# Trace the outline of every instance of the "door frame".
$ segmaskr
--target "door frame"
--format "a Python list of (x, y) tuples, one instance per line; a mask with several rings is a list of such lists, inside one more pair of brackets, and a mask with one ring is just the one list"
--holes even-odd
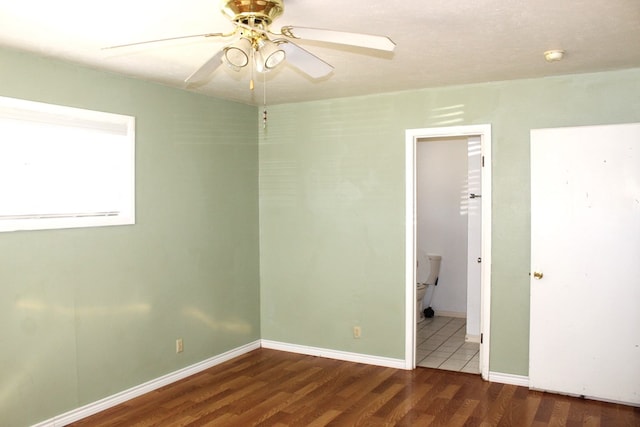
[(406, 190), (405, 199), (405, 225), (406, 231), (405, 262), (405, 293), (406, 297), (405, 306), (405, 369), (415, 369), (416, 365), (415, 355), (416, 351), (416, 256), (416, 146), (418, 139), (446, 137), (462, 137), (479, 136), (481, 141), (481, 153), (483, 160), (481, 175), (482, 188), (481, 209), (482, 214), (481, 245), (481, 310), (480, 329), (482, 340), (480, 347), (480, 367), (482, 378), (488, 381), (489, 375), (490, 322), (491, 260), (491, 207), (492, 203), (491, 166), (491, 124), (486, 124), (476, 125), (411, 129), (406, 129), (405, 148), (405, 186)]

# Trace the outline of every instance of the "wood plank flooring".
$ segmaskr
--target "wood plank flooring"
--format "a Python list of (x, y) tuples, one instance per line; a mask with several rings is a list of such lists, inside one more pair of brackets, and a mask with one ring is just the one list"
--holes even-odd
[(71, 426), (280, 426), (481, 426), (629, 426), (640, 427), (640, 408), (612, 404), (532, 391), (522, 387), (485, 382), (477, 375), (424, 368), (408, 371), (373, 366), (263, 349), (259, 349), (75, 423)]

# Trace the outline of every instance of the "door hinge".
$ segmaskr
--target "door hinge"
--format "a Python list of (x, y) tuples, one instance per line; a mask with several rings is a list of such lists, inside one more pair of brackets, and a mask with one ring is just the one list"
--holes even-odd
[(483, 344), (483, 333), (481, 333), (480, 338), (480, 344)]
[(481, 166), (484, 167), (485, 165), (485, 159), (484, 154), (481, 158)]

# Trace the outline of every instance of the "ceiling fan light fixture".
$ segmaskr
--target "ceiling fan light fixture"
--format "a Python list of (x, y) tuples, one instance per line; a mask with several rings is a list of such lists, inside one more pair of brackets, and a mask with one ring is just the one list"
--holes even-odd
[(284, 50), (277, 44), (267, 39), (263, 39), (258, 42), (258, 50), (260, 58), (258, 68), (262, 68), (261, 71), (265, 72), (273, 69), (285, 60), (286, 54)]
[(230, 67), (236, 70), (246, 66), (249, 62), (250, 55), (252, 47), (252, 42), (248, 39), (243, 37), (232, 44), (224, 48), (224, 58)]
[[(254, 72), (265, 73), (276, 68), (286, 59), (288, 63), (313, 79), (325, 78), (333, 71), (333, 66), (294, 43), (291, 39), (299, 39), (390, 52), (394, 51), (395, 43), (386, 36), (374, 35), (305, 27), (289, 26), (282, 27), (279, 33), (270, 30), (271, 22), (284, 12), (284, 0), (219, 0), (222, 12), (233, 22), (234, 30), (227, 33), (209, 33), (174, 37), (114, 46), (109, 48), (130, 46), (197, 37), (216, 37), (225, 38), (235, 36), (236, 38), (221, 48), (185, 80), (187, 84), (202, 82), (223, 63), (232, 70), (239, 72), (248, 65), (251, 72), (250, 88), (253, 90)], [(269, 39), (271, 35), (280, 37), (273, 40)]]
[(284, 0), (221, 0), (220, 4), (222, 13), (231, 19), (236, 22), (246, 22), (250, 20), (258, 20), (265, 23), (267, 26), (284, 12)]

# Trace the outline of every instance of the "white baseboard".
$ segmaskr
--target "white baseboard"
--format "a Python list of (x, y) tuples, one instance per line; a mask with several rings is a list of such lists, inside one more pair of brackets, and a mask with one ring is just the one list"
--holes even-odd
[(466, 334), (465, 338), (465, 342), (478, 343), (479, 345), (480, 341), (480, 335), (476, 335)]
[(254, 350), (260, 348), (260, 342), (259, 340), (231, 350), (203, 361), (181, 369), (124, 391), (73, 410), (37, 424), (31, 427), (61, 427), (73, 422), (77, 421), (157, 389), (217, 365)]
[(445, 311), (435, 310), (435, 316), (451, 317), (458, 318), (465, 318), (465, 320), (467, 316), (465, 312), (457, 312)]
[(525, 387), (529, 387), (529, 377), (525, 376), (502, 373), (490, 371), (488, 380), (491, 382), (521, 386)]
[(355, 353), (312, 347), (266, 340), (262, 339), (262, 347), (264, 348), (295, 353), (328, 358), (338, 360), (353, 362), (400, 369), (407, 369), (404, 359), (398, 359)]

